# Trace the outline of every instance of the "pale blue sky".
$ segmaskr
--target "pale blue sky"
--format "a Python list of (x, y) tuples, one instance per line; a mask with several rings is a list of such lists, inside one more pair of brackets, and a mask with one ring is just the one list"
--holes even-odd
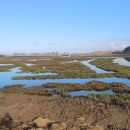
[(103, 50), (119, 50), (125, 47), (130, 45), (130, 0), (69, 0), (0, 0), (0, 53), (14, 53), (18, 52), (22, 53), (27, 53), (40, 52), (38, 53), (57, 51), (61, 53), (64, 52), (68, 52), (72, 53), (77, 52), (83, 53), (96, 51)]

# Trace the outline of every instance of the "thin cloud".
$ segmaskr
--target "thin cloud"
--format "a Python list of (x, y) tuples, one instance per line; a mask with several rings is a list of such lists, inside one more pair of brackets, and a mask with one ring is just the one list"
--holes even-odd
[(55, 42), (48, 42), (49, 45), (55, 45)]
[(113, 43), (110, 43), (110, 47), (113, 49), (115, 49), (119, 48), (119, 46)]
[(110, 48), (113, 49), (123, 49), (127, 47), (129, 45), (125, 43), (123, 44), (111, 43), (110, 44)]
[(68, 44), (67, 44), (66, 44), (63, 43), (58, 45), (62, 46), (68, 46)]
[(130, 37), (111, 37), (107, 38), (109, 37), (105, 37), (104, 36), (103, 41), (112, 41), (110, 42), (115, 41), (130, 41)]
[(86, 46), (82, 43), (81, 42), (81, 41), (77, 39), (73, 39), (73, 41), (76, 45), (77, 46), (81, 47)]
[(71, 40), (76, 43), (80, 43), (80, 40), (76, 39)]
[(124, 49), (129, 46), (128, 45), (128, 44), (123, 44), (122, 43), (121, 48)]
[(91, 39), (92, 42), (97, 42), (98, 40), (96, 37), (92, 36)]
[(34, 42), (35, 45), (39, 45), (41, 43), (37, 42)]
[(76, 46), (84, 47), (85, 45), (81, 43), (76, 43)]

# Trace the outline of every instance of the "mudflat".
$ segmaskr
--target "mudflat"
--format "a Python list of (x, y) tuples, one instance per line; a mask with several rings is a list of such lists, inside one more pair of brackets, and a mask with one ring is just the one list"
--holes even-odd
[(102, 127), (104, 129), (130, 129), (130, 105), (121, 106), (111, 105), (101, 103), (97, 103), (90, 100), (84, 97), (82, 97), (78, 96), (73, 98), (67, 97), (50, 97), (33, 95), (19, 94), (6, 94), (0, 93), (0, 99), (1, 97), (0, 104), (0, 116), (1, 120), (7, 115), (11, 117), (14, 123), (19, 121), (17, 120), (22, 119), (22, 124), (28, 124), (28, 122), (33, 122), (33, 120), (39, 117), (41, 117), (44, 119), (48, 119), (54, 122), (64, 123), (67, 125), (64, 129), (68, 130), (73, 128), (75, 125), (79, 130), (84, 127), (84, 130), (88, 130), (85, 126), (89, 125), (94, 126), (98, 125)]

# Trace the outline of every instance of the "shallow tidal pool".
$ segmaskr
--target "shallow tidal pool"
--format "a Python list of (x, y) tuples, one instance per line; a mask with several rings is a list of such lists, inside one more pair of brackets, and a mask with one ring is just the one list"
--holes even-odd
[[(110, 83), (114, 82), (118, 82), (126, 84), (128, 86), (130, 86), (130, 80), (126, 78), (109, 77), (101, 78), (85, 78), (83, 79), (79, 78), (75, 78), (53, 79), (35, 80), (12, 80), (11, 78), (15, 76), (28, 76), (45, 75), (59, 75), (56, 73), (48, 72), (44, 73), (40, 73), (34, 74), (30, 72), (29, 73), (21, 72), (20, 67), (15, 67), (17, 68), (10, 69), (10, 72), (0, 72), (0, 79), (1, 81), (0, 88), (2, 88), (7, 85), (20, 84), (24, 84), (25, 86), (23, 87), (36, 86), (48, 83), (75, 83), (84, 84), (93, 80), (105, 82)], [(79, 96), (86, 96), (86, 95), (94, 93), (97, 94), (107, 93), (111, 94), (115, 93), (111, 90), (110, 90), (100, 91), (102, 92), (91, 90), (93, 91), (87, 91), (81, 90), (83, 91), (76, 91), (70, 92), (68, 93), (72, 96), (70, 97)], [(86, 61), (79, 61), (83, 64), (91, 68), (91, 69), (96, 71), (96, 73), (115, 73), (112, 71), (106, 71), (102, 69), (95, 67), (97, 66), (92, 65), (88, 62), (92, 61), (90, 60)], [(122, 65), (130, 66), (130, 62), (129, 59), (120, 58), (116, 58), (113, 62)], [(0, 64), (0, 66), (12, 65), (14, 64)], [(25, 64), (28, 66), (35, 65), (33, 64)], [(72, 62), (79, 62), (75, 60), (76, 61), (69, 61)], [(34, 61), (36, 59), (30, 59)], [(42, 68), (45, 69), (45, 67)], [(40, 59), (43, 60), (45, 59)], [(49, 58), (48, 60), (50, 60)], [(56, 94), (55, 96), (57, 96)], [(49, 91), (49, 88), (48, 89)]]

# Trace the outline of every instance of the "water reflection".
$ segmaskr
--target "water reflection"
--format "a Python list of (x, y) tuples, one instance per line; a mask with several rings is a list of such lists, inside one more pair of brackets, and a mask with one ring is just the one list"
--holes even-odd
[[(96, 59), (91, 59), (93, 60), (81, 61), (81, 63), (85, 65), (91, 69), (95, 71), (97, 72), (95, 73), (116, 73), (113, 71), (107, 71), (99, 68), (94, 65), (91, 65), (90, 62)], [(74, 61), (70, 61), (67, 63), (79, 62), (76, 60), (72, 60)], [(65, 65), (65, 62), (64, 63)], [(62, 64), (63, 64), (63, 63), (62, 62)]]
[[(90, 60), (84, 61), (80, 61), (80, 62), (88, 67), (93, 70), (97, 72), (95, 73), (116, 73), (113, 71), (106, 71), (102, 69), (98, 68), (94, 65), (91, 65), (89, 62), (93, 60), (96, 60), (94, 59)], [(76, 62), (79, 62), (76, 60), (72, 60), (74, 61), (68, 61), (70, 62), (63, 61), (59, 63), (63, 64)]]
[(67, 63), (79, 62), (76, 60), (72, 60), (74, 61), (70, 61)]
[(31, 76), (46, 75), (59, 75), (56, 73), (48, 72), (44, 73), (40, 73), (34, 74), (30, 72), (26, 73), (21, 71), (20, 68), (22, 67), (18, 67), (16, 68), (10, 69), (10, 72), (0, 72), (0, 79), (1, 81), (0, 88), (4, 87), (5, 85), (20, 84), (24, 84), (27, 88), (27, 86), (40, 85), (44, 82), (42, 80), (38, 81), (40, 80), (22, 80), (24, 81), (20, 80), (15, 80), (17, 81), (10, 79), (14, 76)]
[(46, 90), (55, 90), (55, 88), (46, 88)]
[(130, 58), (125, 58), (125, 61), (126, 59), (129, 63), (130, 62)]
[(50, 72), (38, 73), (25, 72), (21, 72), (23, 71), (19, 69), (22, 67), (18, 67), (16, 68), (10, 69), (12, 73), (12, 77), (13, 75), (20, 76), (32, 76), (45, 75), (59, 75), (57, 73), (53, 73), (49, 71)]
[(24, 65), (29, 66), (36, 65), (34, 64), (28, 63), (24, 63)]
[(96, 71), (96, 73), (115, 73), (112, 71), (106, 71), (102, 69), (98, 68), (95, 66), (90, 64), (89, 62), (93, 60), (95, 59), (92, 59), (92, 60), (84, 61), (80, 62), (88, 67), (91, 67), (89, 68)]
[[(101, 91), (89, 90), (82, 90), (78, 91), (68, 92), (68, 93), (72, 98), (76, 96), (88, 96), (90, 94), (116, 94), (110, 89), (108, 90)], [(53, 97), (57, 97), (61, 95), (59, 94), (55, 94), (54, 92)], [(45, 88), (48, 90), (55, 90), (55, 88)]]
[[(27, 87), (32, 86), (36, 86), (48, 83), (55, 83), (53, 82), (60, 83), (73, 83), (86, 84), (84, 83), (89, 82), (93, 80), (105, 82), (110, 83), (114, 82), (118, 82), (126, 84), (128, 86), (130, 86), (130, 80), (125, 78), (118, 78), (114, 77), (110, 78), (106, 77), (107, 78), (87, 78), (83, 79), (79, 78), (72, 79), (74, 78), (66, 79), (68, 78), (60, 79), (52, 79), (36, 80), (12, 80), (11, 78), (15, 76), (28, 76), (45, 75), (56, 75), (58, 74), (49, 72), (45, 73), (41, 73), (33, 74), (31, 72), (27, 73), (22, 73), (20, 69), (20, 67), (15, 68), (11, 69), (10, 68), (10, 72), (0, 72), (0, 78), (1, 82), (0, 87), (1, 88), (7, 85), (18, 84), (24, 84), (26, 88)], [(77, 91), (77, 92), (70, 92), (70, 94), (72, 93), (72, 97), (73, 95), (74, 97), (75, 93), (79, 95), (81, 95), (81, 93), (86, 96), (86, 95), (91, 93), (95, 93), (97, 91)], [(97, 73), (106, 72), (108, 71), (105, 71), (96, 67), (97, 68), (93, 68)], [(92, 65), (89, 64), (90, 60), (88, 61), (82, 61), (83, 64), (89, 66), (92, 70)], [(107, 91), (102, 91), (102, 93), (112, 93), (112, 91), (110, 90), (105, 90)], [(49, 89), (52, 90), (52, 88)], [(75, 60), (74, 62), (76, 62)], [(99, 91), (98, 93), (100, 93)], [(54, 96), (56, 96), (55, 94)]]
[(112, 62), (114, 63), (118, 63), (119, 65), (130, 66), (130, 58), (117, 58)]
[(61, 61), (60, 64), (68, 64), (68, 61)]
[(15, 64), (0, 64), (0, 66), (8, 66), (13, 65)]
[(89, 94), (103, 94), (104, 93), (109, 94), (107, 93), (111, 94), (115, 94), (114, 93), (110, 88), (109, 90), (101, 91), (97, 91), (93, 90), (89, 91), (85, 90), (77, 91), (70, 92), (68, 93), (72, 96), (70, 97), (79, 96), (87, 96)]
[(27, 61), (31, 61), (44, 60), (53, 60), (50, 58), (44, 58), (42, 59), (30, 59)]
[(75, 83), (86, 84), (84, 83), (89, 82), (93, 80), (106, 82), (110, 83), (114, 82), (118, 82), (126, 84), (126, 85), (130, 86), (130, 80), (125, 78), (118, 78), (114, 77), (110, 78), (106, 77), (107, 78), (87, 78), (83, 79), (79, 78), (72, 79), (74, 78), (66, 79), (68, 78), (60, 79), (52, 79), (36, 80), (12, 80), (11, 78), (14, 76), (30, 76), (30, 75), (31, 74), (31, 76), (33, 75), (44, 75), (44, 74), (48, 75), (49, 73), (52, 74), (51, 72), (44, 73), (32, 74), (32, 73), (16, 73), (19, 72), (19, 68), (14, 68), (10, 70), (12, 71), (10, 72), (0, 72), (0, 78), (1, 82), (0, 87), (1, 88), (7, 85), (18, 84), (23, 84), (26, 86), (24, 87), (32, 86), (43, 85), (41, 84), (52, 83), (56, 82), (59, 83)]
[(50, 58), (46, 58), (44, 59), (36, 59), (39, 60), (53, 60)]
[(21, 60), (19, 59), (10, 59), (13, 60)]
[(27, 60), (30, 61), (36, 61), (36, 59), (29, 59), (31, 60)]

